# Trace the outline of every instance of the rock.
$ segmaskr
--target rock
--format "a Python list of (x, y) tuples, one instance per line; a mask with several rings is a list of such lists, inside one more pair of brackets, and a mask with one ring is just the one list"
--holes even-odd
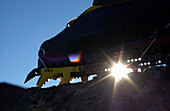
[(12, 110), (14, 106), (15, 107), (16, 103), (17, 105), (20, 99), (26, 92), (27, 91), (23, 88), (22, 88), (12, 85), (5, 83), (0, 83), (0, 111), (11, 111), (11, 108)]
[(65, 84), (60, 86), (55, 86), (48, 88), (43, 88), (41, 89), (37, 88), (33, 88), (27, 89), (27, 93), (22, 98), (19, 103), (14, 109), (16, 111), (73, 111), (159, 111), (161, 110), (166, 111), (170, 111), (170, 105), (169, 107), (170, 102), (169, 97), (170, 99), (170, 74), (166, 72), (159, 72), (159, 74), (155, 73), (147, 72), (141, 73), (135, 73), (129, 76), (130, 80), (124, 79), (120, 80), (115, 87), (114, 77), (110, 76), (104, 79), (100, 77), (88, 82), (84, 83)]

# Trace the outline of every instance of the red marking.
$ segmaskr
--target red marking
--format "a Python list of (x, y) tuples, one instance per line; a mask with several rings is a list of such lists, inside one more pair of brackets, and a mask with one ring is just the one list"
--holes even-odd
[[(147, 46), (153, 41), (151, 40), (147, 40), (145, 41), (134, 43), (130, 46), (133, 48), (140, 48), (146, 46)], [(170, 37), (166, 37), (164, 38), (159, 38), (158, 41), (157, 39), (155, 44), (168, 43), (170, 42)]]

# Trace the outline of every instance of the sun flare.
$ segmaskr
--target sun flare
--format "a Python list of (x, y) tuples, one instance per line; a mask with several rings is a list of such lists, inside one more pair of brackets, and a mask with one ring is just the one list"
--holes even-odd
[(116, 81), (122, 80), (120, 79), (122, 78), (127, 78), (128, 77), (128, 73), (132, 72), (132, 69), (128, 68), (124, 65), (120, 63), (116, 64), (111, 68), (111, 75), (114, 76)]

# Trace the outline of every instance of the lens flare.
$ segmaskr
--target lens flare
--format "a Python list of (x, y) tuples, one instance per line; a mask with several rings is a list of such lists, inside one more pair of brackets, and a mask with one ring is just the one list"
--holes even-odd
[(112, 67), (111, 73), (112, 71), (111, 75), (115, 77), (115, 81), (118, 81), (122, 78), (126, 78), (129, 76), (127, 74), (134, 71), (131, 70), (133, 69), (128, 68), (124, 65), (120, 63), (116, 64)]
[(80, 62), (82, 54), (82, 51), (72, 54), (70, 54), (68, 55), (70, 62), (75, 63), (76, 63)]

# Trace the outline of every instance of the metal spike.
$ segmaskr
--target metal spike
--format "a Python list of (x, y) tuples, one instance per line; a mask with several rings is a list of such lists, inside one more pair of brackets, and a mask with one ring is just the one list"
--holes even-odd
[(36, 76), (38, 76), (38, 73), (40, 73), (40, 69), (38, 68), (36, 68), (32, 70), (27, 76), (24, 83), (25, 83), (31, 79)]
[(82, 76), (81, 79), (83, 83), (88, 81), (88, 76)]

